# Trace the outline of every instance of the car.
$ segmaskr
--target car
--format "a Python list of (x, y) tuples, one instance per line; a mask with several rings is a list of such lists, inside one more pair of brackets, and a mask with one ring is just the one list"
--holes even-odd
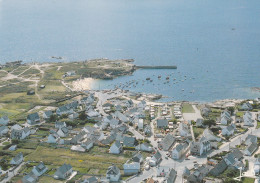
[(193, 163), (197, 163), (197, 161), (193, 161)]
[(191, 160), (189, 158), (185, 158), (185, 160)]
[(168, 157), (167, 156), (164, 158), (168, 160)]

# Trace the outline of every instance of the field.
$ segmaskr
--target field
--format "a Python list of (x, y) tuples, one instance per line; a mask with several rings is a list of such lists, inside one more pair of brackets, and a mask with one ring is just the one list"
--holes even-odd
[(191, 104), (185, 103), (182, 105), (182, 113), (194, 113), (195, 111), (192, 106)]
[(122, 169), (122, 164), (124, 164), (128, 158), (124, 155), (120, 155), (120, 156), (108, 154), (106, 151), (108, 150), (107, 148), (95, 147), (89, 152), (85, 153), (74, 152), (68, 149), (59, 148), (57, 149), (47, 147), (39, 146), (38, 146), (36, 150), (32, 153), (27, 156), (26, 156), (25, 160), (35, 161), (39, 162), (40, 161), (44, 161), (45, 164), (59, 166), (65, 163), (67, 163), (71, 164), (74, 170), (78, 170), (82, 173), (88, 173), (105, 174), (107, 168), (112, 165), (110, 164), (115, 164), (119, 166), (120, 169)]
[(203, 133), (204, 129), (202, 128), (200, 128), (193, 126), (193, 130), (195, 139), (201, 135)]
[(242, 183), (254, 183), (255, 181), (255, 179), (254, 178), (244, 177), (242, 179)]

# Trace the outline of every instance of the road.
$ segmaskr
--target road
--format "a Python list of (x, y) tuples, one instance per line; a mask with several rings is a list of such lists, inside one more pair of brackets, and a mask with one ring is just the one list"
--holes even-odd
[(8, 173), (8, 177), (3, 180), (2, 183), (4, 183), (9, 182), (12, 178), (18, 174), (18, 172), (20, 169), (25, 163), (24, 161), (23, 163), (22, 163), (17, 167), (16, 168), (16, 169), (11, 172)]

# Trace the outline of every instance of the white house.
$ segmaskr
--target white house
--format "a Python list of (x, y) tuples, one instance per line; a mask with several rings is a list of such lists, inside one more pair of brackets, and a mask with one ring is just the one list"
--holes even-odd
[(38, 165), (33, 167), (32, 171), (35, 175), (39, 177), (40, 176), (44, 174), (48, 169), (44, 164), (43, 162), (40, 162)]
[(190, 136), (190, 132), (189, 128), (186, 124), (182, 123), (180, 123), (179, 126), (179, 130), (180, 136), (181, 136), (185, 137)]
[(221, 135), (228, 136), (233, 135), (235, 130), (235, 124), (232, 124), (228, 126), (223, 128), (221, 133), (223, 134)]
[(231, 120), (231, 115), (229, 111), (225, 110), (221, 113), (220, 119), (220, 123), (223, 125), (227, 125), (230, 121), (231, 123), (232, 118)]
[(53, 114), (51, 110), (47, 110), (49, 111), (45, 111), (43, 114), (43, 117), (45, 120), (50, 118), (52, 116), (50, 115), (54, 115)]
[(206, 153), (211, 150), (211, 145), (209, 141), (207, 141), (205, 137), (202, 137), (199, 142), (193, 142), (192, 141), (190, 150), (192, 155), (194, 155), (201, 156), (201, 155)]
[(81, 146), (87, 150), (90, 150), (94, 145), (93, 141), (88, 139), (87, 141), (81, 143)]
[(0, 136), (6, 135), (7, 134), (9, 130), (7, 126), (0, 126)]
[(257, 144), (253, 143), (252, 143), (244, 150), (244, 154), (248, 156), (250, 156), (257, 150), (258, 146)]
[(247, 111), (248, 112), (245, 112), (243, 116), (244, 126), (254, 126), (254, 121), (252, 117), (252, 113)]
[(143, 127), (143, 122), (144, 120), (143, 119), (139, 119), (138, 122), (138, 129), (141, 129), (142, 131)]
[(66, 137), (68, 134), (68, 129), (65, 127), (61, 127), (63, 128), (59, 128), (59, 131), (58, 129), (57, 134), (61, 137)]
[(162, 156), (158, 150), (152, 157), (149, 161), (150, 166), (157, 166), (160, 161), (161, 161), (162, 157)]
[(57, 143), (59, 139), (59, 136), (55, 134), (51, 134), (48, 136), (47, 143)]
[(121, 153), (123, 148), (122, 147), (121, 143), (119, 141), (115, 141), (111, 146), (109, 150), (109, 153), (114, 154), (120, 154)]
[(153, 151), (153, 147), (147, 143), (143, 143), (138, 145), (135, 147), (136, 150), (141, 151), (152, 152)]
[(40, 118), (38, 114), (39, 113), (32, 113), (34, 114), (29, 114), (27, 117), (27, 123), (31, 125), (34, 125), (40, 122)]
[(63, 127), (67, 127), (66, 122), (55, 122), (55, 128), (58, 129)]
[(209, 141), (216, 141), (220, 142), (221, 140), (221, 138), (215, 136), (212, 131), (208, 128), (206, 128), (203, 132), (203, 136)]
[(54, 175), (54, 178), (57, 179), (65, 179), (71, 174), (73, 170), (72, 171), (72, 166), (69, 164), (63, 164), (62, 166), (58, 168)]
[(252, 110), (253, 109), (252, 105), (248, 102), (245, 102), (247, 103), (243, 103), (241, 106), (241, 109), (244, 110), (249, 111), (247, 110)]
[(179, 159), (186, 153), (188, 148), (189, 148), (189, 145), (186, 143), (182, 143), (184, 144), (178, 144), (172, 151), (172, 158), (175, 159)]
[(3, 116), (1, 117), (0, 118), (0, 125), (7, 125), (9, 122), (9, 118), (7, 116)]
[(260, 158), (256, 158), (255, 162), (254, 163), (254, 167), (253, 171), (254, 175), (259, 175), (260, 171)]
[(26, 137), (30, 135), (30, 129), (27, 127), (21, 129), (20, 128), (18, 129), (14, 128), (12, 131), (11, 129), (11, 139), (17, 139), (21, 140), (26, 138)]
[(119, 168), (114, 165), (113, 165), (109, 167), (108, 168), (108, 169), (106, 173), (106, 177), (109, 181), (110, 182), (117, 182), (119, 181), (121, 176)]
[(138, 174), (140, 171), (140, 163), (136, 162), (131, 162), (133, 163), (125, 163), (123, 166), (124, 171), (124, 175), (131, 175)]
[(10, 164), (14, 165), (18, 165), (22, 163), (23, 159), (23, 155), (21, 151), (20, 153), (19, 153), (13, 158), (12, 159), (10, 162)]

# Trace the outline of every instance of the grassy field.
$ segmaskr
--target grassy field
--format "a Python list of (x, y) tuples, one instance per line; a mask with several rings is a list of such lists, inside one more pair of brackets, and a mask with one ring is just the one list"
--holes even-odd
[(71, 164), (74, 170), (77, 170), (83, 173), (93, 172), (94, 171), (99, 174), (104, 174), (109, 166), (114, 163), (118, 165), (120, 169), (122, 169), (122, 165), (126, 162), (127, 158), (123, 155), (112, 155), (107, 153), (107, 148), (94, 147), (90, 152), (84, 153), (74, 152), (68, 149), (61, 149), (63, 148), (56, 149), (47, 147), (39, 146), (38, 146), (36, 150), (32, 153), (27, 156), (26, 156), (25, 160), (35, 161), (39, 162), (40, 161), (44, 161), (45, 164), (59, 166), (65, 163), (67, 163)]
[(200, 128), (193, 126), (193, 130), (195, 139), (201, 135), (203, 133), (204, 129), (202, 128)]
[(240, 111), (236, 113), (236, 116), (239, 117), (243, 117), (244, 113), (245, 112)]
[(182, 105), (182, 113), (194, 113), (195, 111), (192, 106), (191, 104), (185, 103)]
[(254, 178), (244, 177), (242, 179), (242, 183), (254, 183), (255, 179)]

